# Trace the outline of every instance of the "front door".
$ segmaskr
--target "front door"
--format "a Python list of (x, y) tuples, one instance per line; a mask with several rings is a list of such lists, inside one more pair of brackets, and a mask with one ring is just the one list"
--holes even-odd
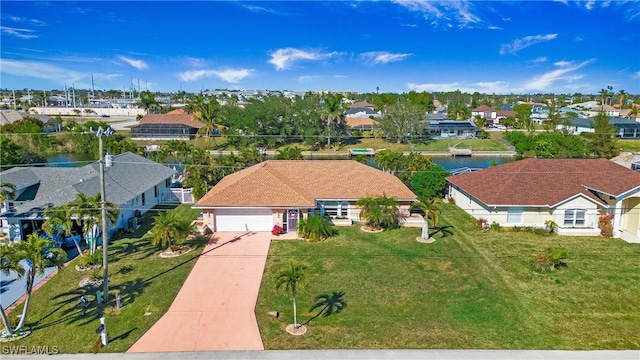
[(289, 232), (293, 232), (297, 231), (297, 225), (299, 217), (299, 210), (297, 209), (291, 209), (287, 210), (287, 231)]

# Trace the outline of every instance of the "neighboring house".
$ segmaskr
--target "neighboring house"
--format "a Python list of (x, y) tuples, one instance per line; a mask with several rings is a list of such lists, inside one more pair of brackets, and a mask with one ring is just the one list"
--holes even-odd
[[(610, 117), (608, 122), (616, 128), (616, 137), (622, 139), (640, 139), (640, 123), (632, 119), (617, 117)], [(556, 129), (567, 130), (572, 134), (579, 134), (584, 132), (591, 133), (596, 132), (591, 125), (593, 118), (573, 118), (571, 121), (571, 125), (568, 129), (566, 125), (558, 125)]]
[(307, 217), (309, 213), (316, 213), (332, 217), (343, 217), (358, 222), (360, 218), (360, 209), (355, 205), (358, 199), (369, 196), (383, 196), (394, 197), (399, 201), (401, 213), (408, 216), (410, 204), (417, 198), (397, 177), (356, 161), (346, 160), (324, 160), (320, 161), (300, 160), (283, 161), (269, 160), (226, 176), (192, 207), (202, 209), (204, 224), (214, 231), (271, 231), (275, 224), (282, 226), (287, 231), (296, 231), (299, 220)]
[(495, 222), (505, 227), (529, 226), (534, 227), (545, 227), (545, 221), (552, 220), (558, 225), (558, 233), (564, 235), (588, 236), (601, 234), (598, 225), (598, 216), (605, 214), (614, 214), (613, 227), (615, 237), (619, 237), (625, 232), (635, 237), (640, 235), (640, 173), (605, 159), (525, 159), (461, 175), (448, 177), (449, 187), (448, 194), (459, 207), (477, 219), (484, 218), (490, 224)]
[(472, 108), (471, 115), (473, 119), (477, 116), (481, 117), (481, 118), (485, 119), (487, 125), (493, 124), (496, 123), (497, 113), (494, 109), (486, 105), (482, 105), (478, 107), (473, 109)]
[(353, 131), (374, 131), (378, 129), (378, 122), (372, 118), (366, 117), (346, 117), (345, 120), (346, 125)]
[(476, 126), (470, 121), (442, 120), (430, 120), (429, 132), (432, 139), (451, 138), (475, 138), (482, 130)]
[(349, 109), (344, 113), (346, 118), (353, 117), (359, 118), (366, 117), (372, 117), (377, 118), (382, 116), (381, 112), (377, 112), (371, 108), (363, 107), (358, 108), (354, 107), (353, 107)]
[(500, 124), (500, 121), (508, 117), (512, 117), (515, 118), (516, 114), (517, 113), (513, 110), (497, 110), (496, 113), (496, 120), (495, 118), (494, 124)]
[(360, 101), (349, 105), (350, 110), (351, 109), (356, 108), (367, 108), (371, 110), (373, 110), (375, 109), (375, 105), (367, 102), (365, 101)]
[(134, 139), (147, 139), (154, 140), (161, 139), (165, 140), (169, 139), (186, 140), (194, 138), (200, 128), (205, 125), (201, 122), (193, 119), (191, 114), (179, 112), (164, 114), (147, 114), (140, 120), (139, 125), (131, 127), (131, 137)]
[(614, 108), (613, 106), (606, 104), (602, 105), (599, 105), (593, 106), (588, 110), (587, 115), (590, 117), (594, 117), (598, 115), (601, 111), (604, 111), (607, 115), (608, 116), (613, 117), (617, 117), (621, 116), (621, 112), (620, 109)]
[(50, 116), (46, 115), (38, 114), (30, 114), (26, 112), (22, 111), (6, 110), (0, 110), (0, 125), (4, 125), (11, 124), (26, 118), (33, 118), (37, 119), (43, 123), (43, 128), (45, 132), (52, 132), (60, 130), (60, 124), (55, 124), (53, 120)]
[[(57, 207), (65, 205), (74, 200), (79, 192), (92, 197), (100, 191), (99, 162), (95, 162), (82, 167), (16, 167), (0, 173), (1, 181), (13, 184), (17, 187), (16, 198), (0, 215), (3, 230), (10, 235), (10, 239), (24, 239), (32, 232), (39, 231), (44, 221), (44, 210), (48, 207)], [(111, 227), (112, 231), (129, 225), (130, 219), (145, 212), (160, 203), (174, 200), (170, 188), (172, 176), (176, 170), (128, 152), (123, 154), (111, 157), (111, 166), (105, 168), (105, 182), (106, 200), (117, 205), (121, 211), (118, 222)]]

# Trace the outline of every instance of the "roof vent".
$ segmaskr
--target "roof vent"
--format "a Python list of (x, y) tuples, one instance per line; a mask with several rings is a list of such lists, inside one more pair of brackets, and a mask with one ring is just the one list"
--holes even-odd
[(640, 173), (640, 162), (635, 162), (631, 164), (631, 168), (632, 170), (639, 171)]

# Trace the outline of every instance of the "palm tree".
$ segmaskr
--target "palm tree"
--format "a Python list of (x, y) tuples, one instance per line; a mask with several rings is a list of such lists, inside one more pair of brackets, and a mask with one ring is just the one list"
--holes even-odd
[(29, 267), (26, 271), (26, 297), (21, 318), (19, 323), (16, 327), (15, 331), (21, 330), (25, 324), (31, 295), (33, 290), (36, 275), (43, 275), (46, 268), (52, 266), (62, 269), (67, 256), (63, 249), (52, 247), (52, 241), (41, 237), (37, 233), (33, 233), (28, 236), (26, 240), (15, 244), (16, 257), (21, 260), (25, 260)]
[(158, 216), (154, 217), (154, 226), (151, 231), (153, 235), (151, 242), (153, 246), (159, 244), (163, 247), (169, 248), (173, 252), (175, 249), (175, 244), (182, 242), (193, 230), (189, 220), (181, 219), (175, 216), (175, 213), (167, 211), (168, 212), (161, 212)]
[[(73, 221), (70, 206), (62, 206), (60, 207), (50, 207), (45, 210), (44, 214), (47, 219), (43, 224), (43, 229), (48, 235), (52, 235), (60, 230), (64, 230), (64, 236), (69, 238), (72, 234)], [(72, 237), (78, 251), (78, 255), (83, 253), (76, 238)]]
[[(102, 221), (102, 216), (101, 209), (102, 205), (101, 194), (99, 193), (93, 196), (88, 196), (82, 193), (78, 193), (73, 201), (68, 205), (70, 215), (76, 217), (76, 222), (82, 222), (84, 238), (91, 239), (90, 253), (93, 254), (97, 247), (97, 238), (100, 232), (100, 228)], [(117, 206), (109, 201), (105, 203), (107, 219), (112, 223), (116, 223), (120, 212)], [(103, 241), (107, 241), (107, 235), (103, 232)]]
[(331, 142), (332, 126), (334, 127), (342, 122), (344, 117), (344, 111), (342, 107), (342, 94), (334, 94), (332, 95), (328, 95), (323, 98), (323, 108), (321, 117), (323, 118), (327, 127), (327, 146), (330, 150), (331, 146)]
[(298, 328), (297, 318), (296, 297), (298, 288), (303, 286), (305, 278), (305, 270), (308, 268), (302, 264), (297, 264), (290, 260), (289, 262), (289, 266), (279, 271), (276, 276), (275, 283), (276, 292), (283, 287), (285, 291), (290, 293), (292, 298), (293, 303), (294, 325), (294, 329)]
[(424, 240), (429, 238), (429, 226), (428, 221), (431, 217), (434, 227), (438, 226), (439, 218), (439, 211), (436, 206), (436, 198), (430, 199), (424, 196), (419, 196), (416, 201), (412, 204), (412, 208), (420, 209), (423, 213), (425, 222), (422, 228), (422, 232), (421, 236)]
[[(221, 108), (216, 99), (208, 99), (201, 95), (197, 95), (186, 107), (186, 113), (193, 114), (193, 119), (202, 122), (204, 125), (197, 132), (198, 136), (205, 136), (205, 140), (207, 141), (217, 133), (221, 132), (225, 127), (222, 123), (224, 120), (224, 116)], [(214, 144), (217, 145), (217, 144), (214, 137)]]
[(6, 182), (0, 182), (0, 201), (4, 206), (7, 210), (8, 208), (8, 200), (14, 199), (17, 191), (16, 186), (10, 183)]
[(303, 325), (307, 324), (319, 316), (327, 317), (333, 314), (338, 314), (347, 307), (347, 303), (344, 299), (344, 291), (333, 291), (331, 295), (327, 294), (323, 294), (316, 296), (314, 305), (310, 308), (309, 313), (317, 309), (321, 308), (319, 312), (314, 316), (305, 322)]
[[(20, 265), (19, 260), (21, 260), (17, 257), (17, 253), (12, 246), (0, 246), (0, 272), (5, 276), (9, 276), (11, 272), (15, 272), (19, 279), (23, 277), (25, 273), (25, 269)], [(9, 335), (13, 335), (15, 331), (11, 327), (10, 323), (3, 307), (0, 304), (0, 315), (2, 319), (5, 328), (5, 332)]]
[(618, 94), (619, 96), (619, 101), (620, 109), (622, 109), (624, 105), (625, 96), (627, 95), (625, 91), (626, 90), (620, 90)]
[(148, 112), (157, 110), (160, 108), (160, 104), (158, 102), (155, 98), (153, 94), (147, 91), (145, 91), (140, 93), (140, 96), (139, 101), (136, 105), (144, 109), (146, 114)]
[(360, 217), (365, 219), (367, 226), (373, 229), (395, 228), (399, 226), (399, 204), (397, 199), (392, 197), (387, 197), (385, 193), (380, 197), (364, 197), (359, 199), (355, 204), (361, 208)]

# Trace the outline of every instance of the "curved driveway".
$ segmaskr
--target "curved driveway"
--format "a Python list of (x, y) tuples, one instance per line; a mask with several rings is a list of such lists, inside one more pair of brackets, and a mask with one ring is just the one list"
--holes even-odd
[(254, 311), (272, 235), (268, 232), (258, 233), (215, 233), (212, 241), (205, 248), (168, 311), (127, 352), (156, 352), (234, 350), (264, 350)]

